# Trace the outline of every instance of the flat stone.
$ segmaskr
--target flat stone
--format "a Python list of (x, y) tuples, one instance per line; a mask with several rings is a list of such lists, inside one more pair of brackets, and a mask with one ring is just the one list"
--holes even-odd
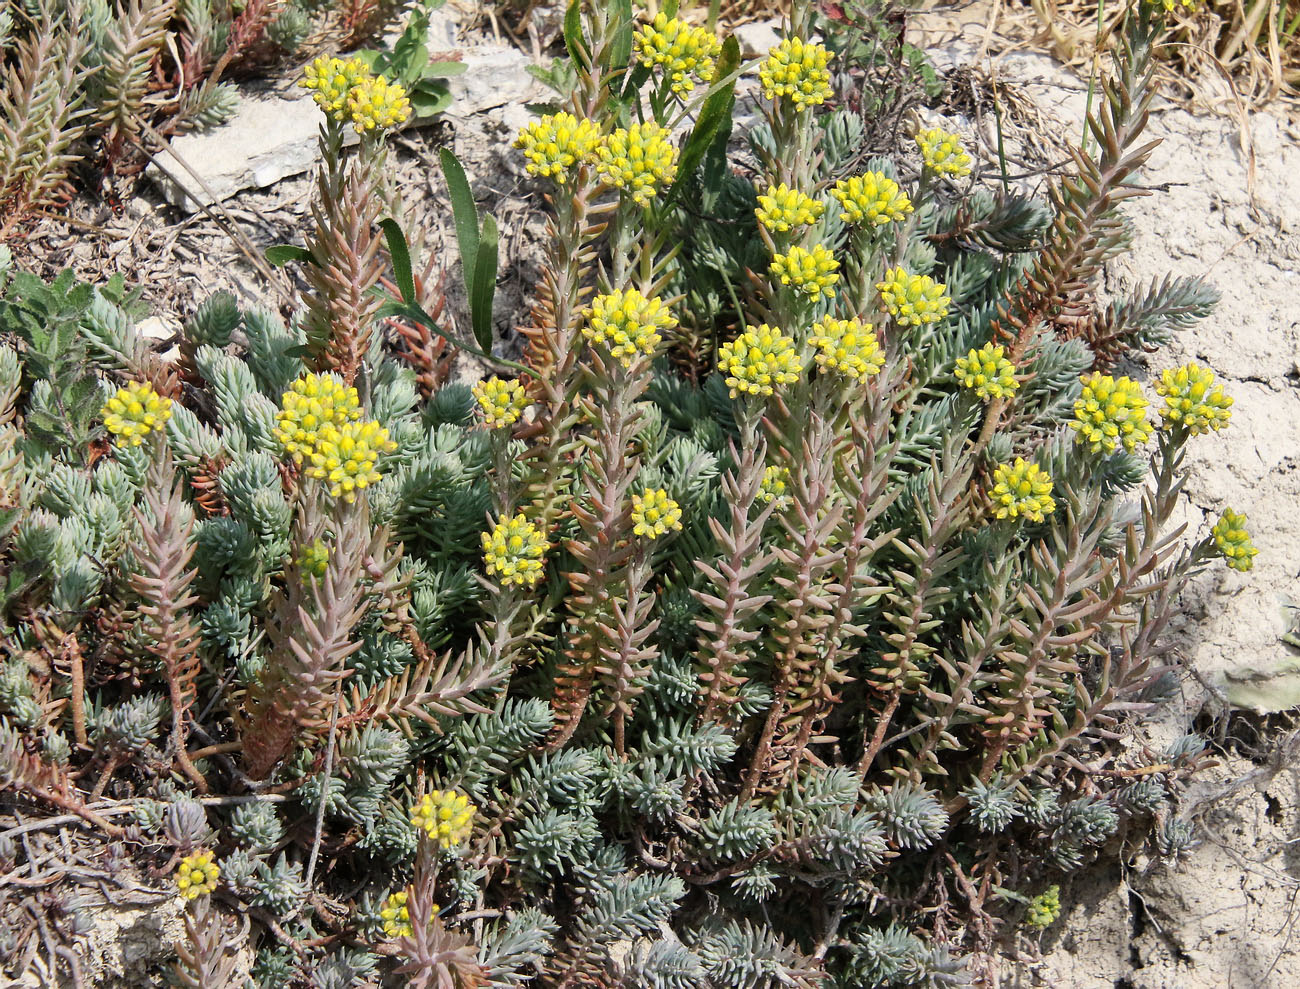
[(778, 18), (762, 21), (749, 22), (732, 29), (740, 47), (742, 56), (747, 59), (766, 56), (771, 48), (779, 44), (782, 39), (778, 31), (781, 22)]

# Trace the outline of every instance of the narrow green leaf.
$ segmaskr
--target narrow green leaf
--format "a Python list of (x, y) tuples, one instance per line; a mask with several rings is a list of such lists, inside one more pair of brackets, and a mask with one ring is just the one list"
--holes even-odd
[(475, 267), (473, 274), (472, 285), (468, 286), (472, 326), (476, 340), (484, 351), (491, 353), (493, 341), (493, 303), (498, 263), (498, 231), (494, 218), (489, 215), (484, 220)]
[(468, 67), (464, 61), (433, 61), (423, 68), (422, 79), (447, 78), (458, 76), (465, 73)]
[(608, 63), (605, 68), (613, 73), (627, 68), (632, 49), (634, 36), (633, 16), (631, 0), (614, 0), (610, 3), (612, 20), (612, 41), (607, 50)]
[(740, 48), (733, 35), (723, 42), (721, 54), (716, 63), (715, 78), (728, 79), (726, 83), (714, 89), (704, 101), (694, 128), (684, 145), (680, 156), (677, 177), (662, 205), (667, 206), (673, 202), (700, 163), (709, 147), (724, 127), (728, 135), (732, 126), (735, 81), (732, 77), (740, 63)]
[(409, 247), (403, 232), (395, 220), (388, 217), (379, 223), (385, 235), (394, 271), (394, 278), (404, 301), (410, 303), (416, 303), (416, 294), (412, 270)]
[(467, 292), (472, 291), (471, 274), (475, 267), (479, 244), (479, 225), (477, 209), (468, 180), (462, 165), (450, 149), (441, 147), (439, 154), (442, 167), (449, 190)]
[(316, 264), (315, 259), (311, 252), (305, 248), (294, 245), (275, 245), (266, 249), (265, 257), (269, 263), (277, 267), (282, 267), (291, 262), (296, 261), (307, 264)]
[(587, 64), (584, 41), (582, 35), (581, 12), (581, 0), (570, 0), (565, 15), (563, 27), (564, 40), (570, 56), (576, 65), (582, 66)]

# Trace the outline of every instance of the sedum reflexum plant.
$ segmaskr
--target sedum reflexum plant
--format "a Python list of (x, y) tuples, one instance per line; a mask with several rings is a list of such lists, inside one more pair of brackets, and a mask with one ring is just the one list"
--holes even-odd
[[(1098, 853), (1124, 824), (1170, 856), (1192, 841), (1176, 793), (1201, 752), (1194, 736), (1138, 758), (1112, 745), (1158, 697), (1164, 631), (1183, 587), (1219, 557), (1245, 572), (1256, 554), (1241, 516), (1230, 510), (1196, 543), (1174, 524), (1189, 443), (1230, 425), (1231, 401), (1205, 367), (1169, 370), (1155, 387), (1111, 374), (1114, 357), (1143, 349), (1208, 308), (1205, 286), (1169, 284), (1102, 311), (1091, 292), (1094, 276), (1125, 242), (1119, 205), (1135, 195), (1159, 10), (1134, 10), (1086, 150), (1047, 204), (971, 185), (975, 163), (955, 134), (926, 130), (894, 160), (858, 161), (853, 114), (831, 105), (830, 58), (798, 4), (785, 39), (759, 65), (762, 121), (746, 135), (755, 168), (734, 171), (725, 158), (739, 51), (667, 16), (639, 26), (616, 4), (566, 18), (573, 85), (515, 143), (551, 203), (546, 256), (520, 359), (472, 387), (438, 384), (442, 347), (486, 350), (484, 296), (475, 292), (475, 349), (423, 298), (400, 227), (401, 205), (384, 180), (386, 130), (406, 112), (404, 90), (345, 60), (318, 60), (305, 79), (325, 114), (314, 229), (297, 250), (311, 294), (294, 322), (214, 296), (188, 320), (176, 364), (141, 344), (124, 294), (5, 273), (0, 360), (0, 493), (8, 538), (0, 786), (153, 855), (188, 905), (177, 977), (200, 986), (231, 970), (221, 906), (253, 911), (259, 946), (254, 985), (402, 980), (416, 986), (961, 985), (961, 954), (988, 951), (1003, 903), (1025, 903), (1029, 928), (1049, 925), (1061, 908), (1052, 880)], [(739, 242), (725, 302), (700, 295), (700, 257)], [(496, 227), (462, 213), (467, 285)], [(347, 126), (363, 136), (355, 156), (341, 150)], [(390, 264), (400, 302), (377, 289)]]

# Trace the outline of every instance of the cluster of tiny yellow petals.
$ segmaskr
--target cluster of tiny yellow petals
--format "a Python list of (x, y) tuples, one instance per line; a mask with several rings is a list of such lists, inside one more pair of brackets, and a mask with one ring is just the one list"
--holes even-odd
[(1126, 377), (1116, 378), (1097, 372), (1081, 379), (1083, 387), (1080, 397), (1074, 404), (1074, 417), (1069, 426), (1078, 432), (1080, 441), (1090, 444), (1092, 452), (1112, 453), (1121, 446), (1128, 452), (1132, 452), (1149, 439), (1152, 429), (1146, 415), (1149, 404), (1139, 384)]
[(1058, 919), (1061, 913), (1060, 890), (1058, 885), (1052, 885), (1040, 895), (1031, 900), (1026, 915), (1026, 922), (1032, 927), (1039, 929), (1047, 928)]
[(329, 550), (321, 539), (316, 539), (313, 543), (301, 549), (295, 563), (302, 572), (318, 578), (324, 576), (330, 556)]
[(404, 88), (398, 83), (391, 83), (380, 76), (369, 76), (361, 81), (350, 90), (347, 97), (347, 107), (348, 115), (358, 133), (397, 127), (409, 120), (411, 108), (409, 99)]
[(958, 135), (944, 131), (938, 127), (918, 132), (915, 138), (926, 169), (937, 174), (958, 177), (969, 175), (971, 171), (971, 157), (963, 148)]
[(1051, 495), (1053, 483), (1049, 475), (1038, 465), (1017, 458), (1014, 464), (1001, 464), (994, 470), (992, 495), (995, 516), (1000, 519), (1024, 517), (1035, 522), (1042, 522), (1045, 516), (1054, 513), (1055, 503)]
[(913, 211), (913, 205), (896, 182), (880, 172), (869, 172), (838, 181), (832, 189), (832, 194), (842, 207), (841, 218), (844, 222), (855, 225), (878, 226), (901, 220)]
[(593, 121), (586, 119), (578, 120), (572, 113), (561, 112), (544, 116), (521, 130), (514, 143), (514, 147), (521, 149), (527, 162), (526, 170), (533, 175), (552, 178), (561, 186), (566, 183), (569, 172), (579, 164), (593, 161), (600, 138), (599, 128)]
[(975, 391), (978, 396), (987, 401), (1009, 397), (1019, 389), (1014, 365), (1005, 355), (1005, 347), (994, 346), (990, 341), (978, 350), (970, 350), (967, 357), (957, 359), (955, 377), (962, 386)]
[(1192, 435), (1221, 430), (1229, 424), (1233, 399), (1226, 395), (1221, 387), (1215, 384), (1215, 372), (1191, 362), (1183, 367), (1164, 371), (1156, 390), (1165, 400), (1165, 406), (1160, 412), (1167, 426), (1174, 425), (1184, 427)]
[(1180, 6), (1188, 13), (1195, 13), (1200, 7), (1200, 0), (1148, 0), (1150, 6), (1169, 12), (1177, 10)]
[(645, 206), (661, 186), (670, 185), (676, 176), (678, 152), (667, 129), (654, 122), (645, 122), (614, 131), (601, 142), (597, 149), (597, 171), (607, 184), (619, 189), (639, 206)]
[[(391, 894), (386, 900), (379, 912), (385, 936), (392, 938), (411, 936), (414, 932), (410, 919), (408, 904), (409, 891), (403, 890)], [(433, 912), (435, 916), (440, 910), (435, 905)]]
[(775, 254), (769, 269), (771, 275), (783, 285), (790, 286), (814, 301), (823, 294), (829, 297), (833, 294), (833, 287), (839, 280), (839, 264), (830, 250), (819, 243), (809, 250), (802, 247), (793, 247), (785, 254)]
[(783, 466), (772, 465), (765, 468), (756, 499), (765, 504), (776, 502), (779, 508), (786, 500), (786, 493), (790, 478), (789, 469)]
[(161, 396), (148, 383), (133, 381), (120, 389), (106, 401), (101, 411), (106, 429), (126, 446), (139, 446), (149, 433), (163, 430), (172, 413), (172, 400)]
[(678, 504), (668, 496), (664, 489), (647, 489), (639, 495), (632, 495), (632, 520), (634, 524), (633, 531), (635, 535), (653, 540), (672, 531), (682, 529), (681, 517), (682, 513)]
[(1242, 572), (1247, 572), (1253, 568), (1253, 561), (1258, 552), (1245, 528), (1247, 516), (1227, 508), (1212, 529), (1212, 536), (1216, 546), (1230, 568)]
[(755, 211), (759, 223), (773, 233), (785, 233), (796, 227), (815, 223), (823, 214), (825, 207), (823, 203), (797, 190), (791, 189), (783, 183), (757, 196), (759, 205)]
[(718, 365), (733, 398), (742, 393), (760, 396), (771, 396), (776, 388), (796, 382), (803, 365), (794, 340), (776, 328), (763, 324), (756, 328), (748, 328), (733, 341), (720, 346)]
[(377, 469), (379, 455), (396, 450), (396, 443), (390, 440), (388, 430), (380, 426), (378, 422), (371, 420), (362, 422), (347, 422), (341, 427), (327, 425), (318, 431), (315, 444), (307, 459), (304, 474), (327, 483), (330, 495), (350, 503), (355, 501), (356, 493), (379, 481), (381, 475)]
[(770, 49), (768, 58), (760, 69), (760, 78), (765, 98), (772, 100), (787, 96), (799, 111), (823, 103), (833, 94), (828, 67), (830, 52), (820, 44), (806, 42), (799, 38), (788, 38)]
[(412, 824), (444, 848), (449, 848), (465, 840), (472, 831), (476, 807), (465, 796), (454, 791), (433, 790), (410, 809), (410, 819)]
[(486, 425), (492, 429), (508, 427), (518, 421), (529, 402), (525, 389), (519, 381), (503, 379), (495, 376), (477, 382), (472, 388), (472, 393), (481, 411)]
[(481, 535), (487, 572), (498, 579), (503, 586), (532, 586), (542, 578), (546, 541), (541, 532), (522, 513), (507, 520), (498, 521), (491, 531)]
[(647, 299), (636, 288), (616, 291), (596, 297), (586, 311), (581, 333), (590, 343), (604, 346), (612, 356), (626, 367), (630, 367), (639, 356), (651, 357), (662, 340), (661, 332), (676, 324), (671, 310), (657, 298)]
[(813, 329), (808, 343), (816, 349), (815, 358), (818, 365), (856, 380), (860, 380), (878, 373), (884, 364), (885, 356), (874, 332), (856, 319), (837, 319), (827, 314)]
[(302, 87), (311, 90), (313, 99), (324, 112), (338, 119), (347, 105), (349, 94), (360, 83), (370, 77), (370, 72), (364, 63), (358, 58), (343, 60), (336, 57), (324, 56), (315, 59), (305, 68), (303, 77), (298, 84)]
[(688, 93), (694, 88), (695, 78), (706, 83), (714, 78), (714, 61), (721, 52), (721, 43), (712, 32), (689, 24), (677, 18), (670, 19), (661, 11), (650, 23), (642, 26), (637, 32), (636, 43), (639, 62), (649, 68), (660, 67), (668, 80), (672, 92), (682, 94)]
[(314, 451), (322, 428), (328, 426), (341, 427), (360, 418), (361, 412), (357, 389), (344, 384), (341, 378), (331, 374), (309, 374), (293, 382), (289, 391), (283, 392), (281, 409), (277, 416), (276, 439), (295, 462), (300, 463)]
[(876, 286), (888, 312), (901, 326), (919, 326), (944, 320), (948, 313), (950, 300), (946, 293), (946, 287), (927, 276), (909, 274), (899, 266), (886, 272), (885, 279)]
[(215, 890), (221, 872), (214, 859), (213, 852), (206, 850), (200, 850), (182, 858), (175, 874), (175, 880), (178, 890), (185, 899), (192, 900), (201, 895), (209, 894)]

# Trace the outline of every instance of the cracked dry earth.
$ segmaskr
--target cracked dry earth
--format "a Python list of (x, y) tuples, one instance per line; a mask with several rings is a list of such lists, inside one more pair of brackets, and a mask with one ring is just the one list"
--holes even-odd
[[(1146, 137), (1162, 139), (1144, 175), (1155, 194), (1129, 202), (1133, 251), (1107, 266), (1104, 292), (1124, 296), (1163, 275), (1207, 277), (1224, 296), (1214, 317), (1176, 334), (1172, 344), (1127, 373), (1151, 382), (1163, 369), (1192, 361), (1214, 368), (1235, 401), (1230, 429), (1192, 442), (1185, 525), (1199, 539), (1227, 507), (1246, 512), (1259, 555), (1251, 574), (1213, 567), (1190, 586), (1171, 634), (1180, 685), (1171, 711), (1147, 731), (1154, 748), (1193, 725), (1209, 735), (1260, 731), (1247, 746), (1226, 745), (1219, 752), (1219, 765), (1197, 776), (1184, 796), (1183, 813), (1195, 817), (1200, 844), (1175, 867), (1141, 856), (1085, 871), (1062, 883), (1063, 917), (1034, 943), (1021, 941), (1006, 984), (1083, 989), (1287, 989), (1300, 985), (1300, 791), (1295, 742), (1277, 717), (1266, 723), (1258, 715), (1300, 705), (1300, 652), (1282, 641), (1300, 598), (1300, 186), (1300, 131), (1277, 115), (1257, 111), (1243, 121), (1191, 110), (1157, 97)], [(990, 61), (976, 52), (985, 19), (977, 14), (964, 27), (928, 28), (924, 40), (943, 68), (980, 68), (1030, 99), (1058, 138), (1080, 135), (1087, 96), (1087, 82), (1044, 55), (1007, 53)], [(983, 146), (997, 147), (991, 121), (954, 119), (968, 134), (983, 126)]]

